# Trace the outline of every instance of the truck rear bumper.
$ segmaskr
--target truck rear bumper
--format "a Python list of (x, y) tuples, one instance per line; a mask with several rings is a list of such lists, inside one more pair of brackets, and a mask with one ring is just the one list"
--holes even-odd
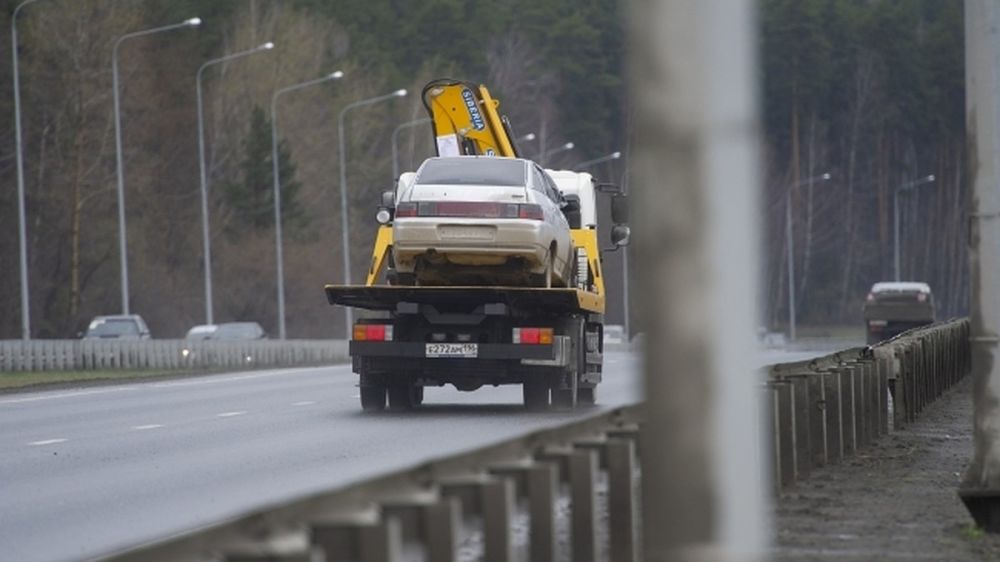
[(484, 344), (478, 344), (476, 357), (427, 357), (426, 350), (427, 344), (422, 342), (394, 342), (350, 341), (349, 352), (352, 358), (377, 359), (407, 359), (415, 365), (426, 365), (431, 364), (446, 368), (451, 363), (473, 360), (514, 361), (524, 365), (555, 367), (565, 367), (570, 365), (570, 344), (568, 336), (554, 336), (552, 345)]

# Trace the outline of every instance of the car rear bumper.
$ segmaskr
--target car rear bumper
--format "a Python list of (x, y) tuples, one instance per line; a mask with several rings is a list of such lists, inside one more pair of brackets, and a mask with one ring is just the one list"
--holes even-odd
[(417, 257), (434, 254), (442, 260), (461, 265), (501, 265), (512, 257), (524, 258), (530, 267), (544, 269), (548, 256), (548, 243), (543, 237), (543, 223), (534, 220), (506, 219), (443, 221), (439, 218), (407, 218), (396, 220), (393, 226), (393, 253), (396, 267), (399, 271), (410, 272), (414, 270)]

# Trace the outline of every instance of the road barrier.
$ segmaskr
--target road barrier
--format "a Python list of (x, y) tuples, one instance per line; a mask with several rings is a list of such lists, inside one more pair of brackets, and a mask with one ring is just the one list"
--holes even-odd
[[(399, 559), (507, 561), (515, 558), (515, 527), (528, 528), (521, 548), (530, 560), (570, 559), (585, 562), (597, 559), (634, 562), (640, 556), (637, 536), (639, 427), (642, 404), (600, 413), (556, 428), (539, 431), (470, 452), (439, 459), (359, 483), (297, 499), (155, 543), (138, 546), (105, 559), (118, 562), (184, 560), (268, 561), (345, 560), (386, 562)], [(808, 476), (812, 469), (834, 463), (871, 445), (879, 436), (912, 420), (920, 410), (970, 371), (967, 319), (912, 330), (876, 347), (853, 348), (809, 361), (770, 366), (767, 370), (762, 445), (770, 448), (775, 492)], [(459, 546), (471, 529), (482, 552), (468, 552), (469, 545)]]
[(962, 319), (915, 329), (873, 347), (852, 348), (813, 360), (770, 366), (766, 384), (765, 429), (770, 437), (770, 453), (773, 464), (773, 484), (776, 491), (806, 477), (812, 469), (839, 461), (870, 445), (873, 441), (893, 428), (900, 428), (913, 421), (922, 409), (971, 371), (968, 319)]
[(249, 341), (175, 340), (150, 340), (132, 341), (110, 340), (0, 340), (0, 372), (130, 369), (154, 369), (173, 370), (262, 367), (323, 364), (344, 361), (348, 358), (346, 341), (328, 340), (253, 340)]
[[(597, 537), (606, 537), (612, 562), (633, 562), (638, 559), (636, 490), (639, 405), (602, 413), (555, 428), (539, 431), (484, 448), (430, 462), (355, 485), (302, 498), (168, 540), (113, 555), (105, 560), (136, 562), (223, 560), (230, 562), (327, 560), (384, 561), (415, 558), (436, 561), (458, 560), (461, 536), (471, 527), (481, 535), (482, 559), (490, 562), (514, 559), (516, 521), (531, 520), (526, 549), (531, 560), (555, 560), (558, 546), (568, 531), (572, 561), (587, 562), (603, 557)], [(557, 506), (568, 499), (570, 506), (568, 530), (558, 526)]]

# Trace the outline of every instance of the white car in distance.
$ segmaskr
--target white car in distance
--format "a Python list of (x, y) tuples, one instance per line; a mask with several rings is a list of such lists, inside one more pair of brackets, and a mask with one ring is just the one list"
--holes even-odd
[(405, 285), (506, 285), (548, 287), (569, 285), (573, 253), (569, 225), (563, 212), (566, 202), (550, 176), (531, 160), (475, 156), (431, 157), (418, 169), (413, 180), (398, 193), (393, 224), (394, 283)]

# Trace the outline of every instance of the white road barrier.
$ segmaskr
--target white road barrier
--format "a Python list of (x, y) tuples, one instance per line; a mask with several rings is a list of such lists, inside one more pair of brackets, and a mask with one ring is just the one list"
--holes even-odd
[(1, 340), (0, 345), (0, 372), (127, 369), (160, 369), (173, 370), (314, 365), (348, 360), (347, 342), (342, 340), (226, 341), (151, 340), (141, 341), (92, 340)]

